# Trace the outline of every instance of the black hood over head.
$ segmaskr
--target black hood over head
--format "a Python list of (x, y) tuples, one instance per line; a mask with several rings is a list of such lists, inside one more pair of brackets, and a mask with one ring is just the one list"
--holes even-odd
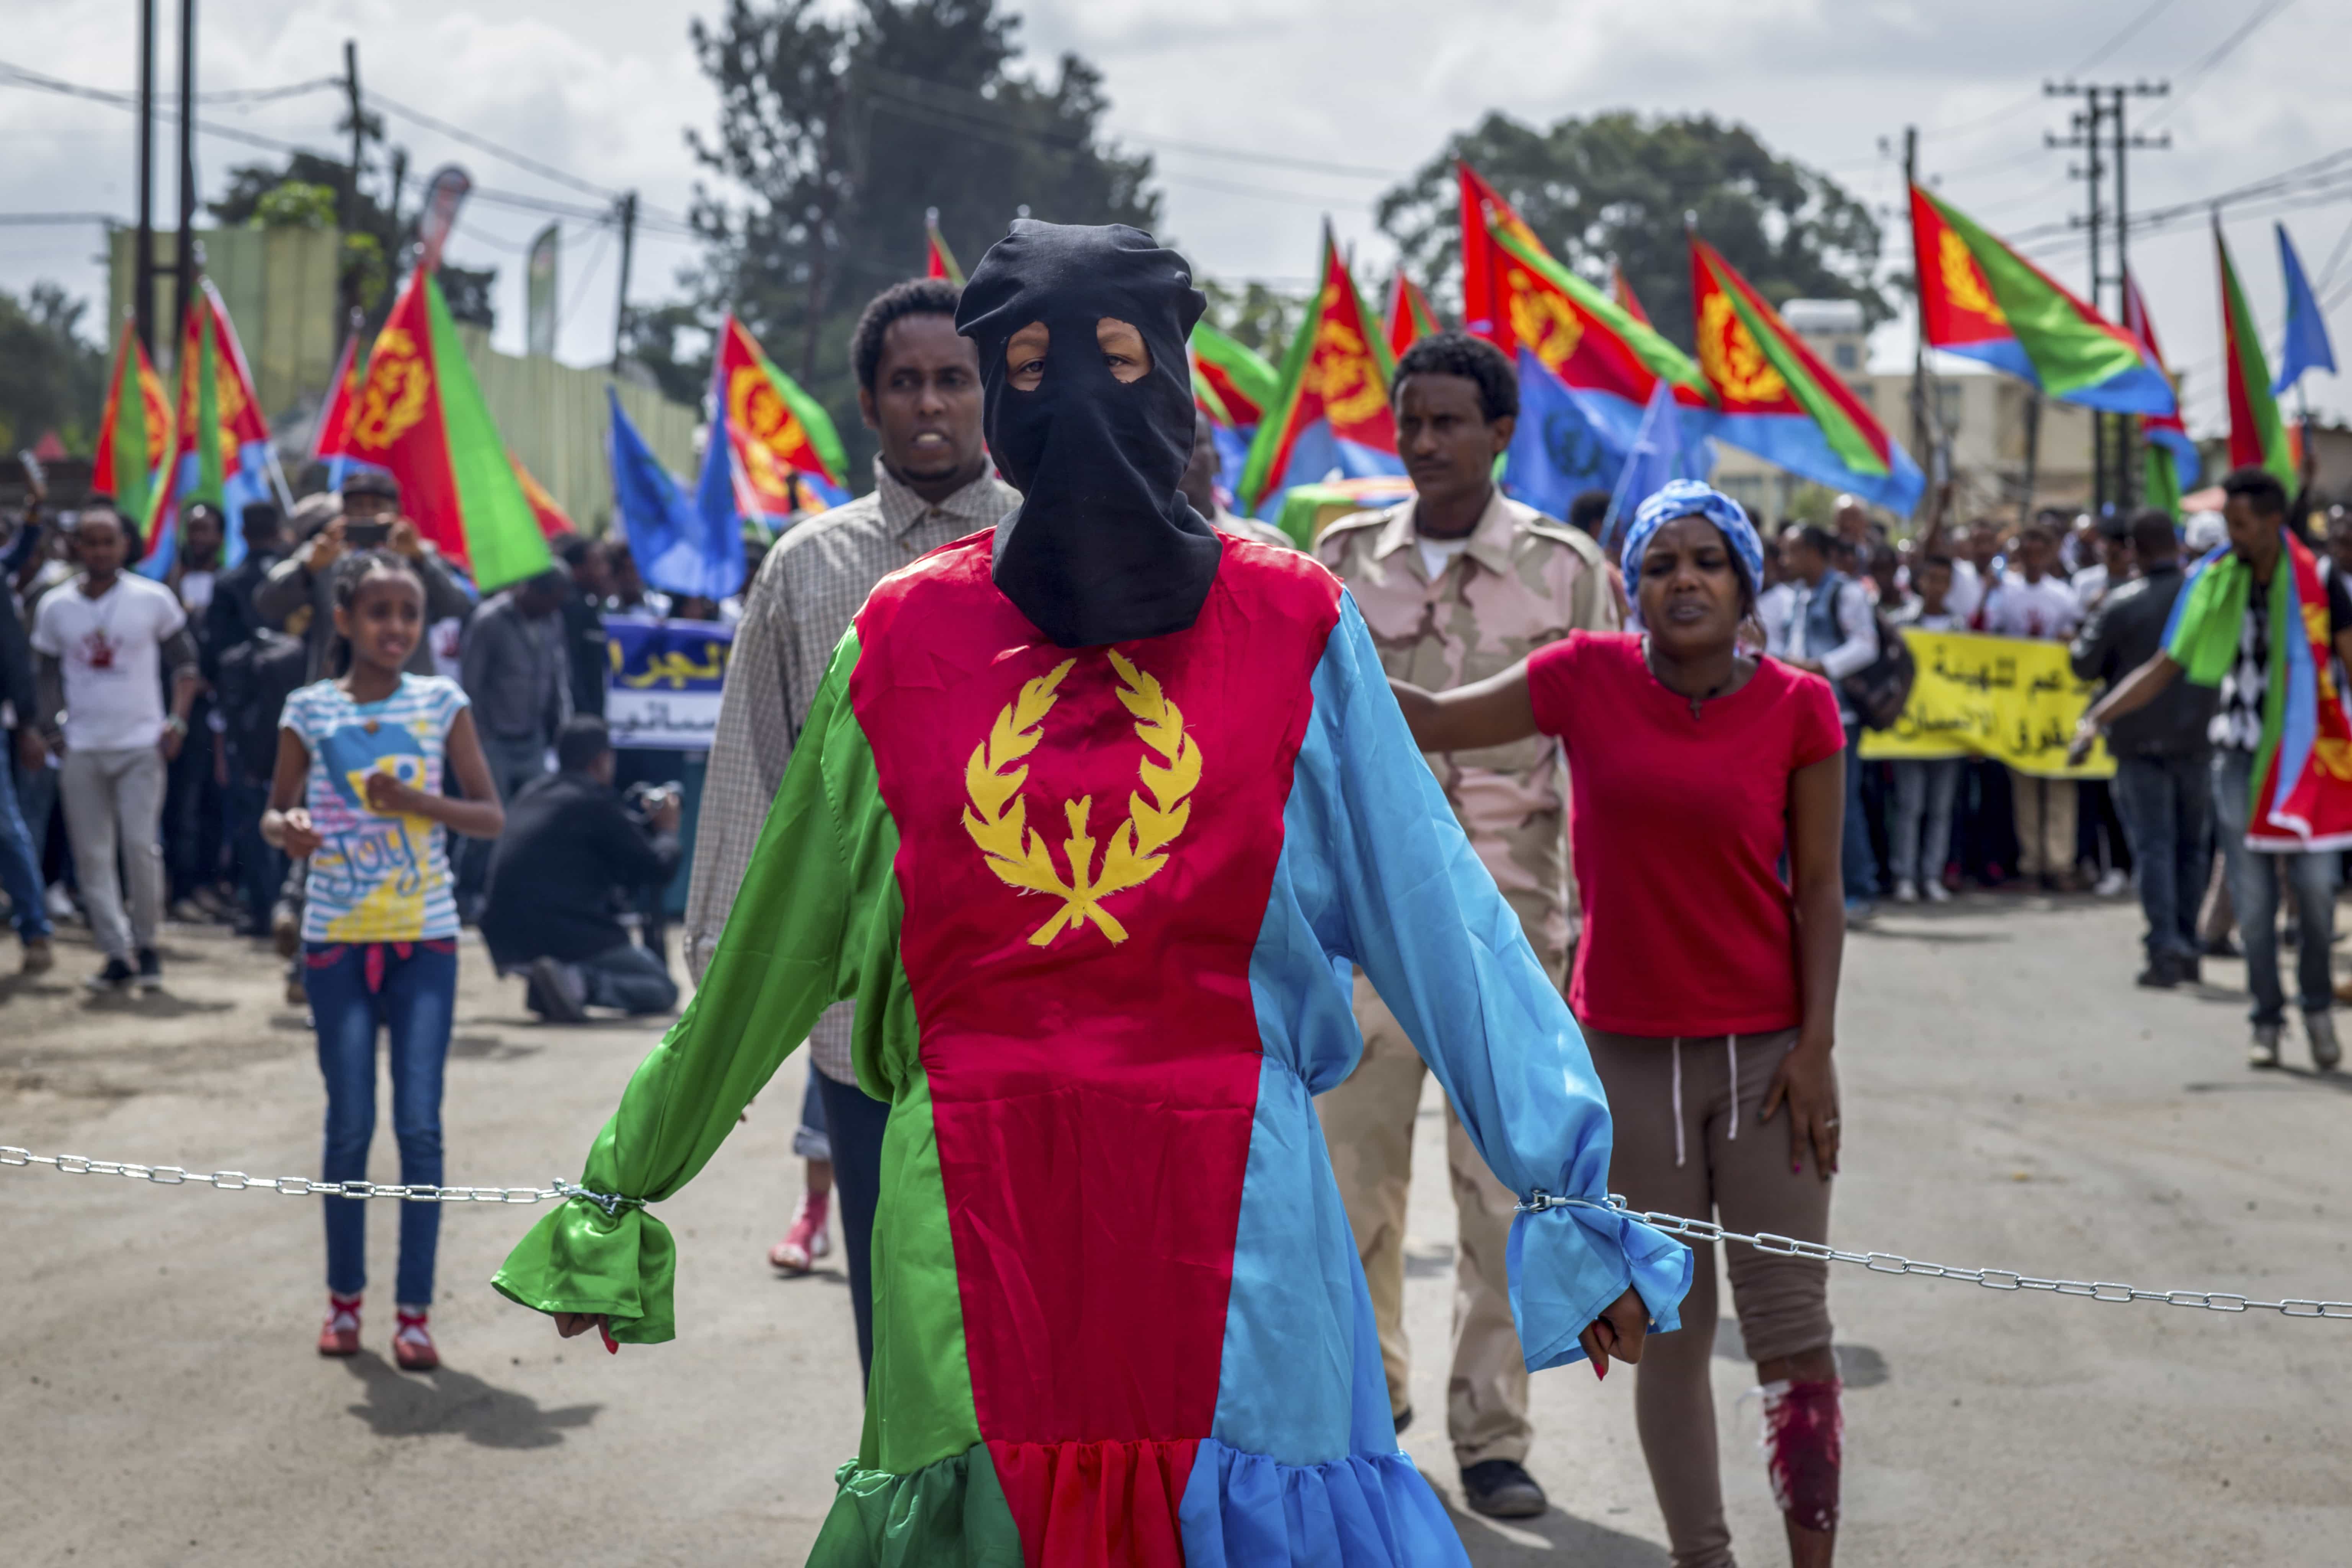
[[(1195, 416), (1186, 344), (1205, 304), (1182, 258), (1133, 227), (1059, 226), (1021, 218), (985, 256), (964, 286), (956, 327), (977, 345), (985, 395), (986, 434), (994, 462), (1024, 499), (996, 528), (992, 574), (997, 587), (1057, 646), (1082, 647), (1156, 637), (1189, 628), (1197, 616), (1219, 568), (1222, 543), (1178, 489), (1192, 452)], [(1138, 330), (1152, 361), (1142, 379), (1123, 384), (1112, 375), (1097, 343), (1097, 324), (1108, 317)], [(1005, 349), (1013, 335), (1033, 322), (1044, 322), (1050, 335), (1042, 385), (1026, 392), (1009, 385)]]

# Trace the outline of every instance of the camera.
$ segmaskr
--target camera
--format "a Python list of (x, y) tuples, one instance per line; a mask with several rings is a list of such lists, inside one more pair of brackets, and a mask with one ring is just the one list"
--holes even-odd
[(642, 827), (649, 827), (653, 816), (666, 805), (683, 803), (683, 786), (678, 781), (667, 781), (658, 784), (640, 780), (629, 785), (623, 793), (623, 803), (630, 816)]

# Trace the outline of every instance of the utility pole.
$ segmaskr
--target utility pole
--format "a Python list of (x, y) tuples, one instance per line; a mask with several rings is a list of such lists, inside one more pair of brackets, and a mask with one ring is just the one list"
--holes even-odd
[(195, 101), (195, 0), (182, 0), (180, 12), (179, 150), (179, 217), (175, 276), (175, 299), (172, 327), (174, 345), (182, 343), (183, 324), (194, 296), (196, 275), (194, 227), (196, 196), (193, 144)]
[(633, 257), (634, 234), (638, 201), (637, 193), (633, 190), (625, 194), (616, 204), (621, 234), (614, 345), (613, 368), (616, 373), (622, 363), (629, 310), (628, 299)]
[(364, 126), (355, 40), (347, 39), (344, 46), (345, 82), (351, 122), (351, 152), (349, 174), (340, 224), (347, 235), (356, 230), (359, 216), (359, 191), (362, 163)]
[[(1925, 325), (1923, 318), (1916, 325), (1911, 397), (1913, 449), (1927, 466), (1929, 532), (1942, 528), (1951, 477), (1950, 455), (1945, 442), (1941, 410), (1928, 377), (1926, 357)], [(1907, 214), (1911, 190), (1917, 185), (1917, 132), (1915, 125), (1905, 130), (1903, 163)], [(1915, 310), (1919, 308), (1920, 288), (1915, 279)]]
[(133, 268), (133, 317), (137, 337), (152, 359), (154, 353), (153, 307), (154, 270), (152, 212), (156, 16), (155, 0), (141, 0), (137, 179), (137, 219)]
[[(2045, 147), (2085, 150), (2085, 164), (2069, 169), (2069, 175), (2086, 180), (2089, 216), (2070, 220), (2089, 229), (2090, 282), (2088, 300), (2093, 309), (2107, 314), (2110, 284), (2114, 304), (2109, 320), (2121, 320), (2127, 263), (2127, 152), (2169, 147), (2169, 135), (2154, 139), (2126, 133), (2124, 104), (2127, 99), (2166, 96), (2169, 82), (2081, 84), (2070, 81), (2044, 83), (2045, 97), (2081, 97), (2088, 107), (2072, 117), (2073, 134), (2063, 139), (2045, 133)], [(2129, 417), (2093, 412), (2093, 502), (2095, 513), (2104, 513), (2109, 503), (2127, 505), (2134, 491), (2133, 425)], [(2105, 271), (2103, 235), (2106, 223), (2101, 182), (2110, 166), (2106, 155), (2112, 150), (2115, 185), (2116, 271)], [(2102, 141), (2102, 130), (2112, 127), (2112, 141)]]

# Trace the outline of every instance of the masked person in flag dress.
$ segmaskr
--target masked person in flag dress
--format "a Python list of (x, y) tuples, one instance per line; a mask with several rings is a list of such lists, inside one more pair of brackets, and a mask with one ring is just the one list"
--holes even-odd
[(1611, 1118), (1576, 1026), (1415, 750), (1360, 615), (1337, 580), (1307, 555), (1215, 533), (1179, 493), (1193, 429), (1184, 341), (1203, 306), (1182, 259), (1137, 230), (1019, 221), (970, 278), (957, 323), (979, 348), (992, 454), (1024, 500), (992, 530), (939, 549), (878, 584), (832, 660), (698, 996), (636, 1074), (589, 1155), (579, 1197), (535, 1225), (495, 1279), (518, 1302), (635, 1343), (673, 1338), (674, 1240), (647, 1208), (691, 1180), (824, 1005), (854, 996), (860, 1087), (890, 1103), (873, 1253), (875, 1355), (864, 1436), (810, 1560), (819, 1564), (1466, 1564), (1435, 1494), (1397, 1447), (1370, 1300), (1312, 1103), (1361, 1053), (1350, 1006), (1352, 966), (1361, 965), (1439, 1077), (1487, 1164), (1529, 1204), (1509, 1243), (1513, 1302), (1529, 1367), (1638, 1359), (1645, 1332), (1674, 1328), (1691, 1268), (1685, 1248), (1604, 1205)]
[(2286, 999), (2278, 965), (2276, 919), (2282, 879), (2292, 892), (2299, 928), (2297, 994), (2313, 1065), (2333, 1072), (2341, 1058), (2331, 1013), (2336, 851), (2352, 847), (2352, 730), (2330, 658), (2352, 666), (2352, 591), (2340, 573), (2322, 574), (2313, 551), (2287, 527), (2287, 497), (2278, 479), (2261, 468), (2241, 468), (2222, 479), (2227, 542), (2198, 561), (2179, 594), (2158, 650), (2090, 707), (2081, 721), (2069, 756), (2078, 762), (2107, 724), (2147, 705), (2180, 677), (2220, 692), (2210, 728), (2213, 813), (2252, 993), (2251, 1066), (2278, 1067)]

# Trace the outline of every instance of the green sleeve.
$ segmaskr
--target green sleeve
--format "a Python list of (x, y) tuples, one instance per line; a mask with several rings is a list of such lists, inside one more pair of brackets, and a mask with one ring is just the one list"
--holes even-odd
[[(870, 953), (895, 952), (895, 935), (866, 929), (896, 914), (897, 900), (882, 897), (896, 841), (875, 789), (872, 759), (846, 698), (858, 651), (854, 633), (836, 650), (770, 813), (704, 982), (685, 1013), (635, 1071), (614, 1113), (593, 1144), (579, 1184), (592, 1192), (654, 1203), (677, 1193), (711, 1158), (749, 1104), (828, 1005), (856, 993)], [(649, 1343), (673, 1339), (675, 1247), (667, 1228), (638, 1204), (611, 1213), (576, 1197), (543, 1215), (509, 1255), (492, 1284), (510, 1300), (545, 1312), (604, 1313), (615, 1341)]]

